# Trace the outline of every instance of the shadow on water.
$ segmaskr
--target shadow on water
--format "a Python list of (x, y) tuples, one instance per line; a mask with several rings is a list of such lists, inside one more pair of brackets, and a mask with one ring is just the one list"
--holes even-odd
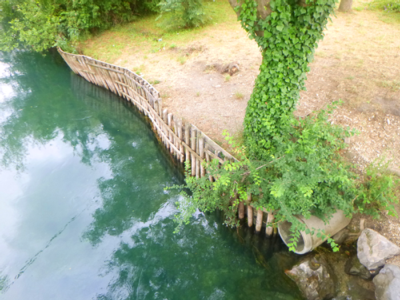
[[(175, 234), (173, 217), (176, 212), (174, 202), (180, 199), (176, 191), (165, 191), (164, 187), (183, 182), (182, 172), (176, 172), (177, 164), (158, 141), (145, 118), (138, 113), (135, 107), (104, 89), (99, 88), (70, 72), (56, 52), (45, 56), (20, 51), (9, 54), (0, 54), (0, 60), (10, 65), (0, 79), (0, 85), (12, 87), (0, 105), (3, 114), (0, 118), (0, 146), (1, 170), (12, 169), (21, 173), (29, 171), (28, 158), (31, 147), (49, 145), (59, 139), (73, 150), (74, 156), (79, 158), (81, 164), (91, 169), (96, 179), (96, 191), (89, 197), (100, 198), (98, 202), (88, 202), (83, 206), (88, 207), (81, 215), (77, 210), (56, 230), (50, 236), (39, 251), (34, 251), (22, 266), (24, 274), (37, 263), (36, 259), (27, 265), (38, 253), (46, 258), (53, 247), (65, 236), (70, 235), (74, 238), (78, 233), (77, 242), (91, 247), (80, 255), (87, 260), (110, 243), (111, 248), (102, 254), (101, 264), (96, 266), (97, 277), (106, 278), (108, 283), (103, 289), (93, 286), (91, 297), (102, 299), (302, 299), (295, 285), (284, 275), (284, 270), (291, 267), (298, 258), (293, 254), (289, 253), (279, 238), (266, 239), (249, 228), (230, 229), (222, 225), (222, 217), (219, 213), (207, 214), (197, 213), (192, 222)], [(0, 276), (0, 289), (7, 295), (11, 275), (3, 272)], [(107, 166), (107, 173), (96, 174), (99, 165)], [(63, 281), (66, 293), (76, 287)], [(76, 229), (80, 221), (84, 225)]]

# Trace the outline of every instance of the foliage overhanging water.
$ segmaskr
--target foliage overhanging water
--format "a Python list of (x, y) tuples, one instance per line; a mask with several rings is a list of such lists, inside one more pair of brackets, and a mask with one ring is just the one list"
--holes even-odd
[(279, 241), (260, 238), (244, 227), (238, 231), (225, 228), (217, 214), (205, 215), (198, 213), (194, 221), (175, 235), (173, 217), (176, 212), (174, 203), (180, 199), (176, 191), (164, 191), (164, 187), (182, 183), (182, 177), (156, 139), (149, 126), (132, 106), (112, 94), (85, 81), (71, 72), (56, 52), (45, 56), (21, 51), (8, 54), (0, 53), (0, 270), (0, 299), (204, 299), (301, 299), (297, 287), (282, 273), (297, 260)]

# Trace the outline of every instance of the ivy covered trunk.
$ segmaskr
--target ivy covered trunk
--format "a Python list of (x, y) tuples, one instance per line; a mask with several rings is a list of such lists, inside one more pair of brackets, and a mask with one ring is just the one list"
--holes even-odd
[(339, 7), (339, 11), (346, 12), (350, 11), (352, 7), (352, 4), (353, 0), (341, 0)]
[(323, 38), (323, 31), (326, 26), (329, 16), (333, 12), (335, 0), (298, 1), (294, 0), (248, 0), (237, 2), (237, 0), (229, 0), (236, 11), (243, 28), (248, 32), (251, 39), (255, 39), (262, 52), (263, 59), (259, 74), (256, 80), (254, 89), (248, 104), (245, 119), (245, 129), (246, 145), (251, 158), (265, 159), (269, 157), (272, 145), (271, 140), (274, 136), (279, 136), (291, 117), (298, 101), (300, 90), (305, 89), (304, 85), (306, 74), (309, 70), (308, 64), (312, 61), (314, 52), (318, 41)]

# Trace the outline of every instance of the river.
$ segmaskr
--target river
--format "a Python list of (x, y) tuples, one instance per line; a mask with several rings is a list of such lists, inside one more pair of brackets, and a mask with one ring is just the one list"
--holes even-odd
[(246, 227), (236, 230), (222, 226), (222, 218), (217, 214), (196, 213), (192, 222), (175, 234), (174, 214), (176, 214), (175, 202), (180, 200), (179, 190), (164, 190), (169, 186), (183, 183), (183, 178), (174, 162), (158, 142), (149, 125), (132, 105), (103, 89), (95, 86), (72, 73), (56, 52), (44, 55), (22, 51), (0, 54), (0, 299), (10, 300), (151, 299), (289, 299), (302, 299), (296, 287), (284, 274), (284, 270), (291, 267), (298, 259), (277, 239), (269, 240), (258, 236)]

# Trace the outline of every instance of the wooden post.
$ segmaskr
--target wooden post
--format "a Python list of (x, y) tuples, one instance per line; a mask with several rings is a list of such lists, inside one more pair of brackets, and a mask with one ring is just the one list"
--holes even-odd
[[(210, 161), (210, 154), (209, 156), (208, 152), (206, 152), (206, 162), (209, 163)], [(210, 174), (209, 176), (209, 181), (212, 182), (213, 182), (213, 178)], [(209, 171), (206, 172), (209, 173)], [(207, 145), (206, 148), (207, 150)]]
[(182, 131), (182, 119), (180, 118), (176, 120), (177, 122), (177, 134), (179, 138), (179, 149), (181, 153), (180, 157), (179, 158), (182, 163), (184, 162), (184, 154), (183, 147), (181, 141), (183, 140)]
[(264, 210), (258, 209), (257, 211), (256, 228), (256, 232), (260, 232), (262, 227), (263, 211)]
[[(187, 146), (190, 146), (190, 131), (189, 127), (190, 128), (189, 124), (186, 124), (185, 129), (184, 136), (185, 134), (184, 139), (184, 141)], [(186, 150), (185, 161), (189, 161), (190, 163), (190, 153), (188, 149), (186, 147)]]
[[(168, 126), (171, 130), (172, 118), (172, 113), (169, 113), (167, 117), (168, 121)], [(172, 145), (173, 143), (173, 139), (174, 139), (172, 135), (171, 135), (169, 131), (168, 132), (169, 141)], [(170, 152), (173, 153), (174, 153), (174, 151), (173, 147), (170, 147)]]
[[(164, 126), (162, 126), (162, 130), (163, 130), (166, 137), (164, 142), (167, 149), (169, 149), (168, 132)], [(162, 118), (166, 125), (168, 122), (168, 110), (166, 109), (164, 109), (163, 113)]]
[(266, 225), (266, 234), (268, 237), (272, 236), (274, 231), (272, 226), (271, 226), (274, 219), (274, 215), (270, 212), (268, 212), (268, 215)]
[(200, 177), (206, 176), (205, 175), (205, 169), (202, 164), (204, 160), (204, 139), (203, 137), (199, 137), (199, 154), (202, 160), (200, 162)]
[(238, 212), (239, 218), (240, 220), (244, 219), (245, 210), (244, 209), (244, 204), (242, 200), (239, 204), (238, 208)]
[(253, 226), (253, 207), (250, 205), (252, 196), (251, 197), (251, 193), (248, 193), (247, 204), (247, 212), (248, 226), (251, 227)]
[(157, 112), (160, 117), (162, 114), (162, 99), (160, 98), (158, 98), (158, 110)]
[[(196, 151), (196, 130), (193, 128), (191, 128), (191, 139), (190, 137), (191, 145), (190, 144), (191, 148), (195, 153)], [(192, 176), (195, 176), (196, 174), (196, 158), (193, 153), (192, 155), (191, 153), (191, 162), (192, 172)]]
[(249, 205), (247, 205), (247, 212), (248, 226), (251, 227), (253, 226), (253, 217), (254, 219), (253, 212), (253, 207)]

